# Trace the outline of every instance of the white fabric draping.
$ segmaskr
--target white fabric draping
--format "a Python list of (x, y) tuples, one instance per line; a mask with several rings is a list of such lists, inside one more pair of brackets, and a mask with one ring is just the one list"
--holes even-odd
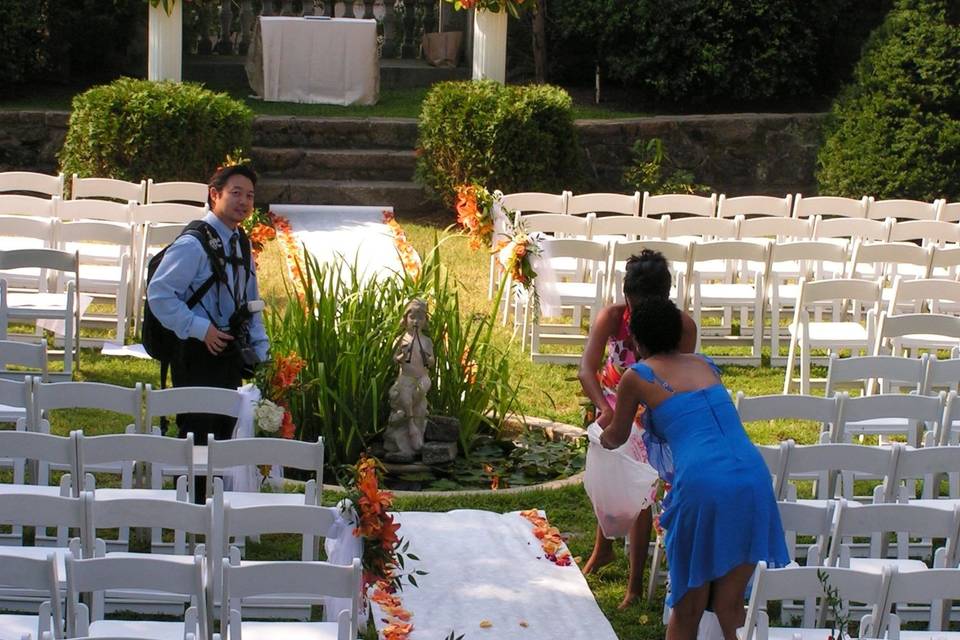
[[(400, 533), (410, 544), (409, 551), (421, 559), (407, 564), (407, 569), (421, 569), (429, 573), (418, 579), (419, 588), (406, 587), (400, 595), (403, 607), (412, 613), (413, 630), (409, 640), (436, 640), (448, 637), (450, 633), (494, 640), (554, 640), (558, 638), (583, 637), (584, 632), (593, 640), (613, 640), (617, 637), (597, 603), (577, 564), (559, 566), (544, 558), (540, 541), (534, 536), (531, 524), (517, 513), (500, 514), (476, 510), (456, 510), (445, 513), (401, 512), (393, 514), (401, 526)], [(373, 602), (375, 622), (382, 627), (383, 612)], [(481, 628), (483, 620), (491, 623)]]
[[(240, 410), (232, 438), (251, 438), (255, 436), (255, 424), (254, 411), (261, 398), (261, 391), (253, 384), (247, 384), (237, 389), (242, 397)], [(246, 465), (226, 468), (223, 473), (225, 490), (240, 492), (260, 492), (262, 477), (256, 465)], [(283, 485), (282, 466), (279, 462), (272, 465), (266, 481), (272, 489), (282, 490)]]
[(376, 21), (341, 18), (333, 19), (312, 19), (300, 17), (261, 17), (258, 21), (246, 67), (251, 86), (263, 100), (344, 105), (371, 105), (377, 102), (379, 95), (379, 65), (377, 57)]
[(531, 265), (537, 276), (534, 283), (540, 302), (540, 314), (545, 317), (555, 317), (561, 314), (560, 297), (557, 286), (559, 280), (557, 274), (552, 265), (552, 256), (550, 250), (551, 243), (546, 241), (549, 237), (540, 232), (534, 232), (531, 237), (539, 248), (539, 255), (535, 254), (531, 255)]
[[(352, 504), (349, 500), (343, 499), (337, 505), (339, 512), (335, 523), (326, 536), (324, 544), (328, 562), (341, 565), (350, 565), (354, 558), (360, 558), (362, 553), (362, 539), (354, 535), (353, 531), (356, 526), (356, 514)], [(323, 597), (324, 620), (328, 622), (335, 622), (340, 611), (351, 607), (350, 599), (345, 598)]]

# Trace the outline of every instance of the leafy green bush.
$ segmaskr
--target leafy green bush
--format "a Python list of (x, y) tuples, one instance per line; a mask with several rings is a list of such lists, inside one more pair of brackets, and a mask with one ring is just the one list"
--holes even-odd
[(866, 194), (881, 198), (911, 198), (925, 200), (946, 196), (952, 200), (960, 197), (960, 73), (960, 8), (950, 0), (897, 0), (887, 19), (871, 36), (862, 59), (856, 68), (854, 81), (835, 102), (825, 141), (819, 153), (818, 184), (822, 193), (859, 197)]
[(643, 103), (715, 109), (741, 105), (763, 105), (786, 98), (811, 97), (834, 90), (856, 60), (862, 40), (881, 17), (890, 0), (815, 0), (808, 2), (773, 0), (734, 3), (727, 0), (682, 0), (671, 2), (648, 0), (551, 0), (549, 26), (550, 58), (557, 77), (576, 82), (592, 82), (595, 64), (600, 64), (602, 77), (636, 89)]
[(560, 191), (571, 186), (577, 178), (580, 151), (577, 144), (569, 95), (561, 89), (546, 85), (508, 86), (486, 82), (445, 82), (434, 85), (424, 100), (419, 120), (417, 180), (439, 198), (449, 203), (452, 199), (456, 186), (475, 182), (506, 193), (520, 191)]
[(674, 167), (661, 139), (653, 138), (648, 140), (638, 139), (631, 148), (632, 164), (628, 166), (624, 174), (624, 183), (631, 190), (656, 194), (674, 193), (695, 194), (707, 194), (711, 191), (710, 187), (695, 182), (694, 174), (687, 170)]
[(461, 316), (458, 290), (441, 265), (439, 245), (424, 258), (420, 277), (362, 279), (355, 268), (342, 258), (322, 264), (307, 253), (303, 277), (303, 298), (291, 294), (284, 310), (275, 310), (264, 317), (274, 353), (295, 352), (308, 363), (301, 373), (304, 390), (290, 401), (298, 438), (314, 442), (318, 436), (324, 437), (327, 460), (331, 466), (356, 462), (360, 453), (386, 428), (390, 410), (388, 392), (398, 373), (393, 354), (395, 340), (402, 330), (403, 310), (411, 298), (425, 298), (430, 306), (427, 333), (432, 337), (436, 360), (428, 401), (431, 413), (460, 418), (460, 448), (469, 453), (478, 433), (497, 433), (504, 417), (514, 406), (517, 388), (511, 384), (507, 356), (491, 344), (492, 318), (486, 315)]
[(42, 37), (43, 19), (33, 2), (15, 0), (0, 3), (0, 95), (9, 92), (14, 84), (24, 81), (42, 62), (40, 48)]
[(249, 108), (225, 94), (212, 92), (197, 84), (149, 81), (121, 78), (109, 84), (95, 87), (75, 97), (66, 140), (60, 154), (61, 168), (66, 173), (138, 181), (149, 176), (157, 181), (182, 180), (205, 182), (227, 155), (245, 151), (250, 145), (253, 114)]

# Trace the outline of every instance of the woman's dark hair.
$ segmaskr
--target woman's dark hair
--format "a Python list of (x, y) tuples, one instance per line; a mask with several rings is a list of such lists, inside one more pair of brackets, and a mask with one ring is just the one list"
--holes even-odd
[(669, 298), (649, 296), (641, 298), (632, 303), (630, 315), (630, 330), (637, 345), (644, 347), (652, 355), (678, 350), (682, 334), (682, 314)]
[[(217, 192), (221, 192), (230, 178), (235, 175), (240, 175), (248, 178), (255, 188), (258, 178), (256, 173), (249, 165), (239, 164), (219, 168), (211, 177), (207, 186), (214, 188)], [(212, 203), (208, 194), (208, 203), (212, 208)]]
[(644, 297), (651, 297), (668, 298), (672, 279), (668, 263), (661, 253), (645, 248), (639, 255), (632, 256), (627, 260), (623, 286), (624, 297), (632, 301)]

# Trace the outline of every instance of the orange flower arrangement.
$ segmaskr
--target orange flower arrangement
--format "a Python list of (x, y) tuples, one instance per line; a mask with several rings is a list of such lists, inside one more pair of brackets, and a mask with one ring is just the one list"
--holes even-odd
[(513, 225), (508, 224), (508, 235), (496, 244), (491, 252), (496, 255), (498, 261), (504, 269), (512, 278), (514, 282), (526, 288), (532, 288), (537, 274), (532, 265), (532, 257), (540, 254), (540, 248), (521, 224)]
[(520, 512), (521, 517), (527, 519), (533, 526), (533, 535), (540, 540), (546, 559), (560, 566), (568, 566), (572, 564), (572, 558), (558, 529), (550, 525), (546, 518), (536, 508)]
[(383, 214), (383, 223), (389, 227), (392, 233), (395, 246), (400, 258), (405, 273), (414, 280), (419, 278), (422, 268), (421, 259), (411, 243), (407, 239), (404, 230), (396, 220), (393, 212), (384, 209)]
[(470, 238), (470, 245), (473, 250), (479, 249), (481, 245), (490, 246), (494, 228), (492, 216), (493, 198), (485, 187), (475, 184), (458, 186), (455, 208), (457, 213), (457, 221)]
[(257, 371), (257, 385), (261, 391), (262, 401), (269, 401), (283, 409), (283, 414), (279, 429), (280, 436), (285, 439), (293, 439), (296, 434), (296, 428), (290, 408), (290, 395), (300, 388), (300, 373), (306, 367), (306, 362), (293, 351), (286, 355), (276, 356), (268, 363)]
[(291, 225), (285, 217), (277, 215), (269, 211), (265, 213), (259, 209), (255, 209), (253, 214), (242, 223), (243, 228), (250, 240), (252, 253), (256, 262), (268, 241), (279, 240), (288, 276), (296, 294), (302, 299), (303, 297), (301, 270), (302, 255), (300, 246), (293, 235)]
[(404, 576), (411, 585), (417, 586), (415, 575), (426, 575), (426, 571), (416, 570), (404, 575), (400, 573), (408, 559), (418, 561), (418, 557), (406, 551), (409, 545), (398, 534), (400, 526), (389, 511), (393, 503), (393, 493), (380, 489), (380, 475), (383, 467), (377, 459), (364, 455), (356, 465), (350, 468), (351, 478), (342, 484), (346, 487), (347, 497), (355, 506), (357, 514), (357, 524), (353, 535), (363, 538), (362, 565), (363, 569), (364, 593), (370, 592), (370, 599), (377, 604), (386, 616), (382, 621), (387, 625), (381, 630), (383, 640), (405, 640), (413, 629), (412, 614), (403, 607), (399, 594)]

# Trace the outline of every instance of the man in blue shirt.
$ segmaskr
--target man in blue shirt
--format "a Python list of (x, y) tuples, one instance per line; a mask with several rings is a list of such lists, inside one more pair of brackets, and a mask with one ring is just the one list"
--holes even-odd
[[(244, 364), (234, 336), (229, 333), (229, 320), (237, 309), (259, 298), (255, 267), (251, 257), (244, 266), (239, 236), (239, 224), (253, 212), (256, 173), (245, 164), (220, 168), (210, 180), (208, 200), (210, 211), (202, 218), (217, 232), (226, 256), (225, 281), (214, 282), (191, 310), (186, 302), (212, 275), (213, 269), (206, 249), (196, 237), (182, 234), (166, 251), (148, 287), (147, 294), (151, 310), (162, 325), (173, 332), (181, 342), (170, 364), (173, 387), (207, 386), (234, 389), (242, 384)], [(196, 444), (207, 444), (207, 433), (213, 433), (218, 440), (231, 438), (236, 421), (228, 417), (205, 414), (179, 414), (177, 420), (180, 438), (193, 431)], [(269, 344), (260, 312), (255, 312), (248, 324), (250, 343), (259, 361), (267, 360)]]

